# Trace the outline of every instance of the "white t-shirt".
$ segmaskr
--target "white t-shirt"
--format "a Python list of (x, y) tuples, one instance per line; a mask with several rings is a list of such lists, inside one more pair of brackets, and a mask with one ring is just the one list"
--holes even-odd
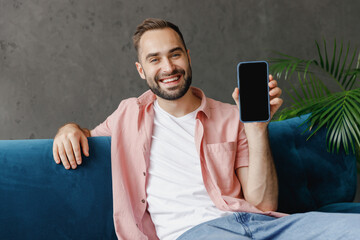
[(194, 137), (197, 110), (179, 118), (177, 118), (168, 113), (160, 107), (156, 100), (154, 106), (155, 115), (150, 158), (149, 174), (148, 178), (147, 191), (148, 210), (155, 225), (157, 235), (162, 240), (177, 239), (182, 233), (199, 224), (213, 219), (231, 214), (231, 212), (227, 212), (217, 209), (211, 200), (204, 186), (200, 164), (200, 158), (195, 146)]

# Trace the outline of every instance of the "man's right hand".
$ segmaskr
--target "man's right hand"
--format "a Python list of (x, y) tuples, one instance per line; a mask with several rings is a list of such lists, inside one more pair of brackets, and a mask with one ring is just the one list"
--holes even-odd
[(53, 154), (55, 162), (59, 165), (62, 161), (63, 166), (67, 169), (73, 168), (74, 169), (82, 163), (81, 154), (81, 148), (84, 155), (89, 157), (89, 147), (87, 137), (90, 137), (90, 131), (86, 129), (82, 129), (79, 125), (73, 123), (69, 123), (60, 128), (54, 139), (53, 146)]

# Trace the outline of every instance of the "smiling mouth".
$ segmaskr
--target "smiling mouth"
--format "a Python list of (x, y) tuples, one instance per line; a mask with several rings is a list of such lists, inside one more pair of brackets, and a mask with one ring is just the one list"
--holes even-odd
[(181, 76), (177, 76), (173, 77), (164, 79), (161, 79), (160, 82), (165, 83), (169, 83), (174, 82), (179, 80)]

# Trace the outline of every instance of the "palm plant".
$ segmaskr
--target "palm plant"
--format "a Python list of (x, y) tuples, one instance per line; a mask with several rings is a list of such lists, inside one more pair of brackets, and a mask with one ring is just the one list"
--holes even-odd
[[(342, 146), (347, 155), (352, 150), (353, 153), (358, 152), (360, 144), (360, 83), (359, 79), (360, 73), (360, 54), (357, 49), (351, 50), (350, 45), (344, 46), (343, 41), (338, 48), (335, 38), (332, 53), (332, 58), (329, 57), (325, 39), (322, 47), (315, 41), (317, 49), (317, 58), (308, 60), (302, 59), (277, 52), (278, 57), (270, 60), (270, 72), (279, 80), (283, 79), (289, 81), (290, 85), (290, 91), (285, 90), (293, 100), (293, 104), (289, 107), (282, 110), (277, 116), (278, 120), (282, 120), (309, 113), (311, 114), (303, 124), (307, 124), (307, 130), (313, 130), (308, 138), (314, 135), (320, 128), (327, 127), (327, 133), (326, 138), (328, 150), (332, 152), (337, 151), (338, 153)], [(331, 91), (329, 86), (336, 84), (337, 90)], [(292, 83), (295, 78), (297, 81), (297, 87)]]

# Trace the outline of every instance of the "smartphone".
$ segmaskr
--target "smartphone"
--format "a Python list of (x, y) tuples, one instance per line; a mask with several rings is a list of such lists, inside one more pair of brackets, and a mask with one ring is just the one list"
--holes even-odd
[(265, 122), (270, 120), (269, 85), (268, 87), (269, 80), (268, 67), (268, 63), (265, 61), (252, 61), (248, 62), (240, 62), (237, 66), (237, 73), (239, 92), (239, 96), (240, 120), (243, 122)]

